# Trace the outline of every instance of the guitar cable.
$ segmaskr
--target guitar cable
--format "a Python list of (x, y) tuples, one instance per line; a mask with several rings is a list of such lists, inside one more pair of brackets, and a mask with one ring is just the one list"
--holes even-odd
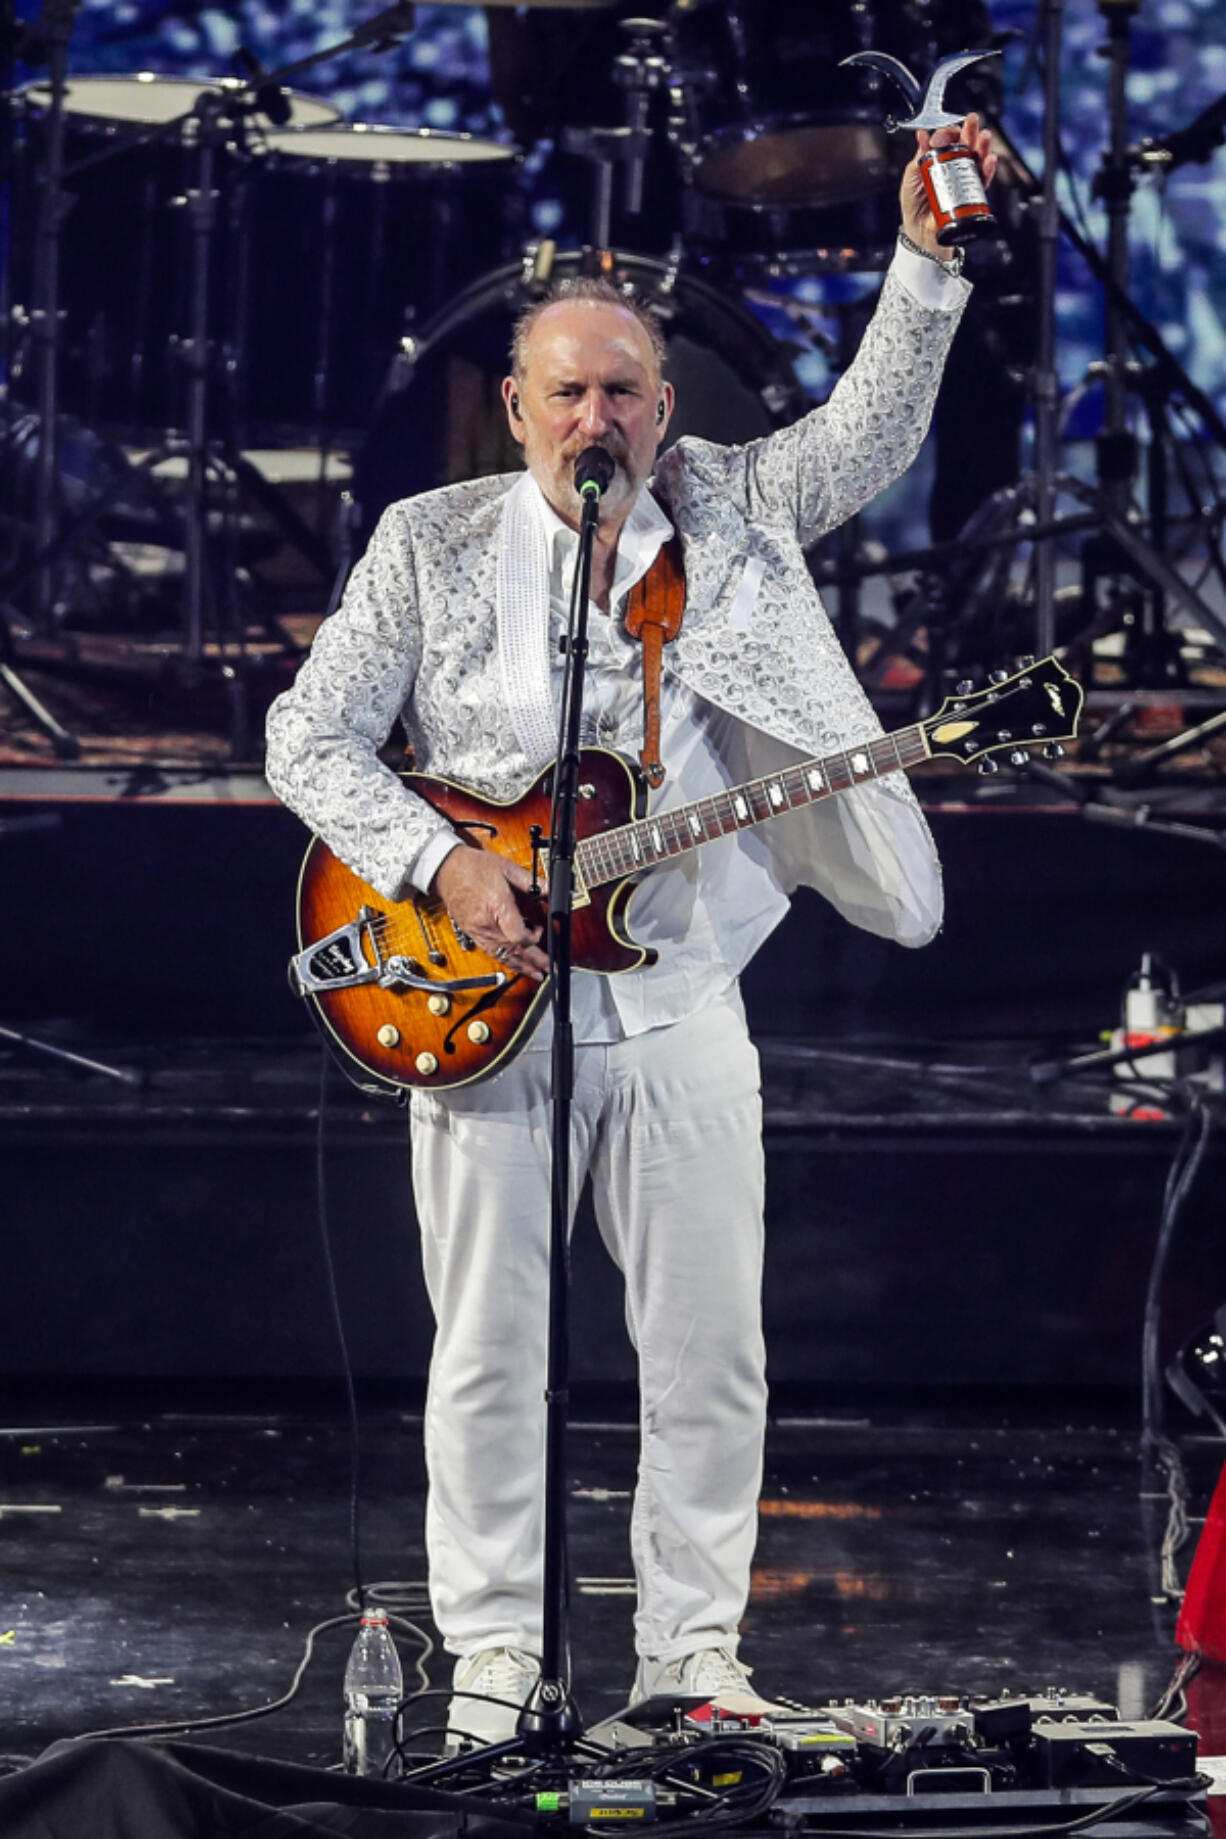
[[(419, 1642), (411, 1663), (421, 1684), (406, 1695), (404, 1703), (433, 1694), (426, 1666), (436, 1647), (432, 1638), (407, 1612), (428, 1614), (425, 1584), (393, 1582), (364, 1583), (361, 1549), (360, 1428), (356, 1390), (349, 1343), (344, 1323), (331, 1241), (325, 1161), (327, 1108), (332, 1057), (326, 1044), (322, 1044), (316, 1121), (315, 1160), (317, 1212), (329, 1297), (340, 1355), (346, 1397), (350, 1447), (350, 1485), (349, 1526), (354, 1585), (346, 1595), (346, 1612), (318, 1622), (307, 1631), (303, 1651), (286, 1692), (267, 1703), (219, 1715), (117, 1726), (76, 1733), (75, 1740), (172, 1737), (248, 1723), (284, 1709), (296, 1699), (313, 1658), (318, 1637), (328, 1630), (358, 1624), (369, 1602), (385, 1606), (389, 1623)], [(33, 1756), (0, 1755), (0, 1776), (16, 1772), (36, 1760)]]
[(330, 1233), (326, 1164), (326, 1124), (331, 1052), (324, 1041), (320, 1049), (321, 1054), (315, 1141), (315, 1172), (317, 1217), (330, 1305), (340, 1357), (347, 1409), (350, 1443), (350, 1504), (349, 1521), (351, 1556), (357, 1610), (364, 1614), (367, 1599), (363, 1575), (361, 1539), (361, 1464), (360, 1425), (352, 1360), (340, 1299)]

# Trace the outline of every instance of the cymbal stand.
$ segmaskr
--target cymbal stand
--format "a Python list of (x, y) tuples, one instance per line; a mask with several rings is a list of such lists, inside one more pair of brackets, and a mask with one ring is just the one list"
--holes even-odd
[(653, 138), (648, 120), (651, 99), (665, 84), (667, 65), (661, 48), (668, 29), (662, 22), (653, 19), (637, 18), (620, 22), (631, 38), (630, 48), (614, 59), (613, 81), (624, 92), (625, 124), (619, 127), (565, 128), (562, 138), (563, 150), (591, 162), (595, 171), (589, 248), (596, 253), (611, 250), (615, 170), (619, 164), (625, 169), (624, 210), (631, 219), (643, 215), (645, 162)]
[(209, 298), (212, 269), (212, 246), (219, 197), (215, 186), (218, 137), (229, 107), (217, 93), (205, 91), (195, 100), (194, 113), (197, 122), (195, 183), (188, 195), (191, 226), (188, 335), (180, 347), (187, 374), (187, 491), (184, 509), (185, 559), (183, 657), (189, 671), (198, 669), (203, 658), (208, 476), (207, 416), (209, 353)]
[[(1127, 141), (1127, 77), (1131, 59), (1130, 27), (1140, 0), (1098, 0), (1098, 9), (1107, 24), (1108, 35), (1104, 53), (1108, 68), (1107, 103), (1108, 141), (1094, 187), (1108, 214), (1106, 269), (1111, 284), (1104, 292), (1104, 358), (1092, 374), (1102, 378), (1104, 397), (1103, 425), (1096, 439), (1098, 486), (1103, 506), (1115, 523), (1126, 518), (1138, 461), (1138, 444), (1128, 425), (1129, 372), (1127, 327), (1121, 299), (1127, 293), (1129, 220), (1134, 179)], [(1182, 674), (1178, 646), (1165, 624), (1166, 594), (1149, 570), (1137, 570), (1130, 555), (1108, 534), (1082, 549), (1086, 600), (1096, 602), (1099, 582), (1105, 580), (1128, 625), (1127, 655), (1135, 684), (1144, 686), (1179, 680)], [(1167, 489), (1165, 461), (1167, 430), (1164, 404), (1155, 393), (1147, 393), (1145, 403), (1151, 422), (1148, 473), (1151, 545), (1160, 556), (1165, 550)]]
[[(214, 458), (208, 437), (209, 341), (214, 236), (217, 216), (216, 155), (231, 123), (241, 139), (244, 119), (269, 103), (268, 99), (292, 76), (354, 48), (391, 49), (414, 25), (414, 10), (407, 0), (395, 0), (344, 40), (269, 72), (259, 72), (240, 91), (223, 94), (205, 90), (193, 107), (197, 156), (195, 183), (188, 200), (191, 212), (190, 325), (182, 349), (188, 378), (187, 437), (188, 485), (185, 510), (184, 660), (189, 670), (199, 670), (203, 658), (208, 558), (208, 477)], [(223, 483), (226, 533), (232, 538), (231, 517), (238, 485), (246, 488), (267, 506), (275, 495), (254, 467), (226, 443), (218, 471)], [(329, 580), (333, 575), (331, 560), (300, 519), (282, 513), (279, 520)], [(232, 671), (226, 676), (232, 703), (236, 752), (247, 731), (245, 685)], [(226, 570), (226, 577), (232, 590), (233, 570)]]
[[(13, 103), (16, 55), (28, 63), (47, 61), (50, 71), (50, 133), (46, 160), (39, 174), (34, 232), (33, 292), (28, 329), (33, 343), (37, 409), (16, 427), (8, 391), (12, 365), (11, 343), (14, 308), (9, 292), (11, 267), (5, 268), (3, 307), (5, 418), (2, 434), (5, 447), (16, 450), (36, 433), (34, 476), (33, 608), (36, 621), (46, 633), (53, 625), (57, 614), (59, 503), (57, 392), (59, 335), (59, 225), (63, 210), (63, 113), (68, 47), (77, 0), (55, 0), (43, 8), (36, 25), (22, 25), (8, 12), (3, 23), (3, 68), (0, 79), (3, 95), (3, 190), (10, 203), (14, 145)], [(49, 739), (58, 759), (74, 759), (80, 752), (78, 740), (58, 721), (16, 669), (8, 603), (0, 599), (0, 687)], [(4, 470), (13, 490), (19, 474), (18, 465), (9, 463)]]
[[(68, 47), (78, 0), (49, 0), (40, 19), (41, 33), (47, 45), (50, 95), (45, 157), (38, 179), (35, 237), (34, 297), (31, 314), (31, 329), (35, 358), (36, 392), (41, 434), (35, 477), (34, 542), (39, 554), (49, 551), (56, 537), (58, 478), (58, 356), (60, 321), (59, 302), (59, 229), (65, 201), (61, 186), (63, 174), (63, 123)], [(56, 613), (56, 568), (49, 558), (40, 564), (35, 579), (35, 615), (45, 631), (50, 629)]]
[[(1041, 27), (1044, 49), (1043, 181), (1038, 200), (1039, 325), (1032, 377), (1035, 464), (1033, 492), (1035, 522), (1043, 529), (1051, 523), (1055, 512), (1055, 479), (1059, 432), (1059, 383), (1056, 362), (1056, 292), (1060, 212), (1057, 193), (1059, 161), (1059, 88), (1063, 34), (1063, 0), (1042, 0)], [(1034, 548), (1035, 649), (1038, 656), (1047, 656), (1055, 647), (1056, 556), (1051, 540), (1040, 540)]]
[[(998, 121), (992, 133), (1040, 212), (1040, 337), (1030, 380), (1035, 432), (1035, 466), (1014, 488), (999, 494), (989, 539), (994, 549), (1011, 538), (1016, 549), (1028, 545), (1033, 553), (1034, 648), (1045, 655), (1057, 644), (1054, 540), (1041, 533), (1076, 530), (1079, 521), (1055, 516), (1059, 496), (1071, 497), (1091, 514), (1083, 562), (1090, 580), (1125, 572), (1157, 609), (1176, 601), (1226, 654), (1226, 623), (1162, 553), (1170, 522), (1165, 471), (1168, 404), (1175, 393), (1196, 413), (1212, 440), (1226, 452), (1226, 423), (1210, 398), (1192, 381), (1127, 291), (1128, 162), (1151, 158), (1144, 150), (1124, 147), (1124, 87), (1128, 50), (1127, 24), (1136, 0), (1100, 0), (1109, 28), (1111, 135), (1099, 189), (1109, 205), (1109, 249), (1105, 259), (1059, 205), (1054, 188), (1059, 157), (1058, 128), (1061, 0), (1044, 0), (1042, 29), (1045, 47), (1044, 177), (1037, 178)], [(1104, 293), (1106, 358), (1093, 374), (1104, 378), (1109, 397), (1098, 445), (1099, 476), (1096, 485), (1058, 472), (1058, 447), (1062, 417), (1055, 361), (1055, 294), (1057, 242), (1061, 238), (1074, 248)], [(1125, 395), (1139, 388), (1151, 421), (1149, 528), (1132, 520), (1129, 493), (1136, 448), (1126, 423)], [(1166, 646), (1151, 618), (1143, 626), (1137, 664)], [(1138, 382), (1124, 356), (1130, 340), (1154, 360)], [(974, 541), (982, 530), (968, 526), (964, 535)]]
[[(180, 349), (186, 369), (188, 410), (184, 442), (171, 441), (143, 464), (147, 473), (158, 459), (186, 455), (188, 472), (184, 525), (183, 660), (188, 673), (197, 674), (204, 658), (210, 552), (208, 492), (210, 474), (220, 479), (223, 505), (222, 557), (235, 558), (233, 514), (240, 489), (270, 512), (288, 537), (330, 583), (335, 564), (326, 544), (231, 442), (211, 443), (208, 437), (209, 321), (217, 198), (215, 159), (229, 120), (241, 137), (243, 118), (263, 108), (266, 98), (292, 75), (355, 48), (390, 49), (413, 27), (414, 13), (409, 0), (395, 0), (344, 39), (221, 95), (206, 89), (186, 115), (115, 143), (73, 165), (73, 174), (102, 164), (134, 148), (190, 131), (197, 150), (196, 181), (190, 192), (190, 324)], [(58, 499), (58, 440), (59, 231), (64, 202), (63, 103), (71, 22), (80, 0), (43, 0), (36, 28), (22, 34), (45, 45), (52, 72), (46, 158), (38, 192), (36, 277), (30, 330), (35, 348), (40, 437), (33, 556), (4, 574), (5, 592), (32, 576), (39, 621), (45, 626), (54, 618), (59, 559), (72, 531), (63, 529)], [(0, 684), (47, 733), (61, 758), (79, 753), (79, 743), (56, 723), (32, 692), (15, 680), (11, 641), (4, 653)], [(241, 673), (228, 661), (221, 667), (231, 701), (233, 749), (238, 754), (247, 751), (246, 686)], [(235, 569), (224, 565), (219, 571), (233, 593)], [(287, 650), (299, 649), (282, 634)], [(89, 520), (78, 516), (72, 529)]]
[[(1084, 260), (1104, 293), (1104, 359), (1090, 375), (1102, 377), (1105, 394), (1104, 422), (1097, 440), (1097, 487), (1064, 477), (1057, 484), (1098, 515), (1102, 529), (1086, 543), (1083, 558), (1087, 585), (1123, 576), (1134, 585), (1130, 655), (1135, 687), (1159, 686), (1181, 675), (1178, 651), (1165, 625), (1166, 607), (1174, 601), (1226, 651), (1226, 624), (1165, 557), (1169, 520), (1167, 473), (1169, 399), (1177, 393), (1196, 412), (1212, 440), (1226, 451), (1226, 424), (1210, 399), (1195, 385), (1128, 293), (1128, 232), (1136, 150), (1127, 147), (1126, 80), (1130, 58), (1130, 22), (1140, 0), (1099, 0), (1099, 10), (1107, 23), (1109, 141), (1095, 188), (1109, 215), (1105, 259), (1061, 212), (1060, 231)], [(1137, 464), (1137, 444), (1127, 425), (1128, 393), (1139, 392), (1152, 429), (1148, 450), (1148, 534), (1143, 536), (1129, 518), (1130, 490)], [(1137, 377), (1127, 355), (1130, 340), (1150, 354), (1153, 364)]]

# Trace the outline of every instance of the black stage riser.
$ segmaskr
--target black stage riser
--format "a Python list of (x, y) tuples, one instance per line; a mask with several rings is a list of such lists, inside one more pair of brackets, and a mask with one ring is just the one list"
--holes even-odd
[[(1136, 1382), (1142, 1303), (1171, 1140), (1138, 1145), (1032, 1136), (919, 1140), (871, 1131), (837, 1141), (768, 1135), (768, 1261), (766, 1314), (772, 1378), (779, 1388), (1116, 1387)], [(5, 1290), (10, 1299), (0, 1374), (320, 1379), (339, 1371), (316, 1216), (310, 1143), (187, 1135), (176, 1141), (114, 1129), (108, 1143), (76, 1140), (71, 1130), (33, 1142), (10, 1129), (0, 1150), (0, 1179), (5, 1199)], [(393, 1138), (362, 1144), (348, 1130), (328, 1155), (331, 1234), (355, 1367), (374, 1379), (414, 1382), (425, 1376), (430, 1334), (407, 1173), (407, 1152)], [(586, 1206), (575, 1233), (576, 1381), (615, 1385), (634, 1374), (615, 1284)], [(1172, 1337), (1197, 1327), (1226, 1293), (1226, 1250), (1215, 1194), (1222, 1162), (1213, 1159), (1189, 1207), (1167, 1288), (1166, 1319)]]
[[(1173, 839), (1107, 831), (1071, 815), (1030, 811), (935, 812), (931, 817), (945, 863), (949, 915), (940, 939), (920, 953), (905, 952), (849, 928), (806, 893), (745, 979), (752, 1020), (762, 1033), (826, 1037), (872, 1033), (931, 1037), (1091, 1036), (1116, 1020), (1121, 987), (1144, 950), (1156, 951), (1181, 971), (1186, 989), (1226, 977), (1226, 854)], [(20, 1025), (59, 1016), (83, 1018), (101, 1037), (290, 1034), (309, 1026), (285, 983), (285, 963), (293, 947), (292, 902), (305, 835), (297, 821), (277, 808), (155, 803), (137, 800), (65, 805), (60, 829), (9, 839), (1, 853), (0, 959), (8, 968), (0, 1015)]]

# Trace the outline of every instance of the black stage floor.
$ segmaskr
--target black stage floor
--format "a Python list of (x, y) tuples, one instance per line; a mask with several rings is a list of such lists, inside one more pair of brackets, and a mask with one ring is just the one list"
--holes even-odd
[[(772, 1422), (754, 1585), (742, 1646), (762, 1688), (809, 1702), (903, 1691), (992, 1692), (1054, 1686), (1095, 1693), (1135, 1718), (1158, 1701), (1175, 1666), (1174, 1605), (1158, 1598), (1165, 1500), (1141, 1497), (1135, 1426), (1117, 1412), (1089, 1414), (1082, 1403), (1032, 1400), (1018, 1411), (876, 1406), (778, 1414)], [(354, 1573), (350, 1523), (351, 1442), (345, 1416), (283, 1407), (247, 1413), (148, 1410), (128, 1394), (94, 1393), (85, 1416), (39, 1412), (32, 1397), (0, 1427), (4, 1480), (0, 1524), (0, 1666), (7, 1678), (3, 1749), (27, 1757), (64, 1735), (165, 1720), (224, 1718), (287, 1693), (312, 1626), (345, 1613)], [(591, 1722), (623, 1703), (633, 1672), (627, 1531), (636, 1435), (624, 1417), (572, 1426), (570, 1504), (574, 1686), (583, 1715)], [(364, 1408), (361, 1429), (361, 1564), (366, 1583), (381, 1583), (423, 1634), (400, 1639), (411, 1688), (416, 1654), (435, 1689), (448, 1677), (425, 1607), (419, 1421), (410, 1413)], [(341, 1687), (349, 1626), (322, 1632), (293, 1702), (262, 1720), (200, 1732), (202, 1738), (243, 1751), (329, 1767), (339, 1760)], [(1226, 1748), (1226, 1670), (1207, 1666), (1194, 1684), (1193, 1707), (1210, 1754)], [(1183, 1437), (1194, 1515), (1202, 1513), (1224, 1456), (1221, 1442)], [(423, 1698), (411, 1721), (431, 1724), (442, 1701)], [(1198, 1526), (1179, 1559), (1186, 1572)]]

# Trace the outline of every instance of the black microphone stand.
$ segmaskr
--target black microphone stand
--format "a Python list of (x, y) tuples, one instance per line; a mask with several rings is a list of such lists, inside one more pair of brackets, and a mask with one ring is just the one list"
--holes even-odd
[(599, 519), (599, 501), (612, 479), (615, 464), (604, 448), (589, 448), (576, 460), (575, 481), (583, 505), (566, 639), (557, 760), (554, 772), (548, 845), (547, 940), (551, 979), (552, 1049), (552, 1128), (543, 1531), (542, 1648), (539, 1677), (520, 1713), (515, 1737), (413, 1771), (401, 1779), (421, 1784), (518, 1751), (534, 1756), (559, 1755), (584, 1747), (582, 1719), (569, 1690), (567, 1651), (568, 1582), (566, 1560), (566, 1439), (569, 1401), (570, 1157), (574, 1062), (572, 1016), (572, 899), (580, 761), (580, 729), (586, 661), (592, 552)]
[(582, 511), (566, 641), (558, 751), (551, 805), (547, 920), (553, 1026), (552, 1057), (552, 1147), (544, 1517), (542, 1654), (540, 1676), (520, 1715), (516, 1733), (530, 1751), (552, 1750), (582, 1735), (582, 1723), (565, 1678), (567, 1590), (565, 1532), (566, 1435), (569, 1397), (569, 1223), (571, 1116), (574, 1081), (572, 1009), (572, 897), (580, 759), (580, 726), (588, 645), (588, 615), (592, 557), (601, 497), (613, 475), (613, 461), (602, 448), (583, 452), (575, 466)]

